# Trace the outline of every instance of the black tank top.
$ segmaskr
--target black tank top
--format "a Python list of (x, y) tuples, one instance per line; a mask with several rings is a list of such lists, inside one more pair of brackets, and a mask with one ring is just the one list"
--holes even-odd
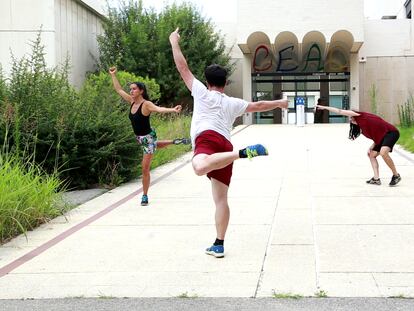
[(142, 102), (139, 106), (138, 111), (137, 109), (136, 113), (132, 114), (132, 107), (134, 103), (132, 103), (130, 108), (129, 119), (131, 120), (131, 124), (135, 135), (139, 136), (143, 136), (149, 134), (151, 131), (150, 123), (149, 119), (149, 115), (145, 117), (142, 113), (142, 107), (144, 102)]

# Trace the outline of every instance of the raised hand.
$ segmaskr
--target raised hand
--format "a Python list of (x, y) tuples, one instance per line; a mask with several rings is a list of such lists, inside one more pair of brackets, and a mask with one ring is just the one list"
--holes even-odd
[(112, 75), (116, 74), (117, 70), (116, 67), (110, 67), (109, 69), (109, 73)]
[(179, 113), (181, 112), (182, 108), (182, 106), (180, 105), (178, 105), (173, 108), (174, 110), (174, 112)]
[(176, 43), (178, 43), (180, 39), (180, 36), (178, 32), (179, 30), (178, 26), (175, 31), (170, 34), (169, 39), (171, 44)]

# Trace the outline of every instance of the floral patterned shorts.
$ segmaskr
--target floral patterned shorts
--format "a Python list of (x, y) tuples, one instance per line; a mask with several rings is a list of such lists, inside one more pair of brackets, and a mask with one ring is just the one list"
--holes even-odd
[(152, 154), (156, 151), (157, 143), (157, 137), (156, 133), (154, 129), (152, 129), (150, 133), (146, 135), (142, 136), (136, 136), (136, 139), (138, 143), (142, 146), (144, 155), (145, 154)]

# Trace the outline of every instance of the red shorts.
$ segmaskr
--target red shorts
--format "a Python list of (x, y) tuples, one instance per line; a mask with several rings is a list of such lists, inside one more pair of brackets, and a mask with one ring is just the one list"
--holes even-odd
[[(195, 143), (194, 156), (200, 154), (205, 154), (210, 155), (216, 153), (233, 151), (233, 145), (225, 137), (218, 133), (212, 130), (206, 130), (197, 136)], [(209, 172), (207, 175), (208, 178), (213, 178), (229, 186), (232, 174), (233, 162), (227, 166), (223, 168)]]

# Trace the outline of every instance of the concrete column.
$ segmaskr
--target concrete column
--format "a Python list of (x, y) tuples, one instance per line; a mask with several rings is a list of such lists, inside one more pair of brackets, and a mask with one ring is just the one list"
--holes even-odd
[[(323, 104), (327, 106), (329, 106), (329, 82), (321, 82), (320, 85), (320, 96), (323, 100)], [(329, 113), (327, 110), (323, 110), (322, 113), (322, 123), (329, 123)], [(325, 76), (321, 76), (321, 79), (327, 79), (330, 77), (326, 75)]]
[[(242, 73), (243, 79), (242, 77), (243, 89), (243, 99), (250, 102), (252, 101), (252, 91), (251, 70), (251, 54), (244, 54), (243, 56)], [(243, 116), (243, 124), (252, 124), (253, 122), (253, 113), (245, 113)]]
[[(278, 83), (273, 83), (273, 99), (282, 99), (282, 89), (281, 78), (279, 77), (275, 77), (275, 79), (281, 81)], [(276, 124), (281, 124), (282, 122), (282, 118), (281, 109), (274, 109), (273, 112), (273, 123)]]
[(350, 104), (350, 109), (359, 110), (360, 106), (359, 102), (360, 96), (359, 77), (360, 79), (359, 68), (359, 57), (358, 53), (351, 53), (350, 56), (350, 88), (349, 92)]

